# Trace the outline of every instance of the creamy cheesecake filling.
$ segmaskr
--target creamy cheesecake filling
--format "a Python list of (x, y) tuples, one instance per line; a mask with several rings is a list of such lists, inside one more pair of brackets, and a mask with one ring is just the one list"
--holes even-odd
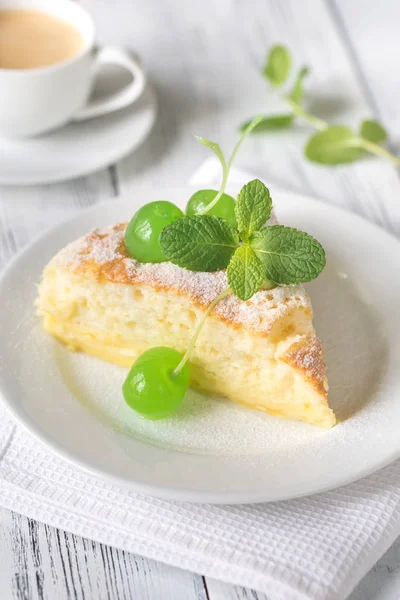
[[(278, 358), (265, 358), (261, 364), (253, 363), (251, 376), (242, 376), (242, 365), (238, 365), (239, 369), (232, 373), (232, 369), (227, 369), (225, 360), (218, 360), (211, 363), (197, 354), (191, 362), (191, 385), (198, 390), (228, 397), (232, 400), (246, 406), (267, 412), (276, 416), (306, 421), (327, 428), (334, 424), (333, 412), (327, 406), (321, 411), (320, 394), (304, 381), (304, 377), (295, 371), (295, 369)], [(60, 322), (46, 314), (44, 321), (44, 328), (61, 341), (72, 351), (81, 351), (116, 365), (129, 368), (133, 362), (148, 346), (142, 342), (133, 341), (129, 347), (125, 344), (115, 345), (115, 340), (102, 335), (100, 342), (95, 331)]]

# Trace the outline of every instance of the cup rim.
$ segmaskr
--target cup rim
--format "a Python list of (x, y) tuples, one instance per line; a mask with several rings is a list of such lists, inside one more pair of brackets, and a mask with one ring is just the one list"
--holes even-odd
[[(58, 0), (57, 4), (61, 6), (62, 4), (70, 6), (73, 11), (80, 13), (89, 25), (90, 31), (87, 41), (84, 37), (84, 44), (82, 49), (77, 53), (71, 57), (51, 65), (47, 65), (39, 67), (17, 69), (17, 68), (0, 68), (0, 75), (6, 75), (15, 76), (27, 74), (31, 75), (60, 70), (74, 63), (93, 50), (95, 37), (95, 28), (94, 21), (89, 12), (76, 2), (72, 0)], [(32, 0), (20, 0), (17, 6), (11, 2), (0, 2), (0, 12), (11, 9), (16, 10), (36, 10), (57, 17), (57, 10), (47, 10), (44, 6), (45, 2), (32, 2)], [(56, 9), (56, 4), (50, 0), (46, 3)], [(59, 20), (65, 20), (61, 16)]]

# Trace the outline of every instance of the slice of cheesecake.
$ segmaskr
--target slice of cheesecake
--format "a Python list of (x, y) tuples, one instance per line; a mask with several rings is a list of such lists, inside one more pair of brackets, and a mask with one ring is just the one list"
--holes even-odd
[[(208, 273), (188, 271), (167, 262), (158, 264), (142, 263), (128, 257), (124, 243), (125, 223), (105, 229), (97, 229), (61, 250), (46, 267), (39, 287), (38, 312), (43, 318), (44, 328), (66, 344), (70, 350), (82, 351), (116, 364), (129, 367), (140, 353), (153, 346), (170, 346), (183, 353), (187, 348), (195, 327), (210, 302), (228, 286), (225, 272)], [(288, 286), (258, 292), (246, 303), (231, 294), (220, 301), (207, 319), (190, 359), (192, 386), (205, 392), (222, 395), (242, 404), (279, 416), (304, 421), (327, 429), (335, 425), (335, 417), (327, 402), (327, 383), (322, 344), (314, 332), (310, 300), (302, 286)]]

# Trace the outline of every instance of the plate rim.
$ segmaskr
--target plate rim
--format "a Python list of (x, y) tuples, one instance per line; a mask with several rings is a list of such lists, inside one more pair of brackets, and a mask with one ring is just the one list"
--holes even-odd
[[(386, 459), (377, 464), (364, 466), (356, 475), (352, 474), (342, 478), (338, 477), (325, 485), (310, 483), (307, 490), (299, 493), (287, 492), (265, 494), (265, 490), (257, 493), (248, 494), (244, 491), (223, 493), (219, 492), (182, 490), (172, 487), (148, 484), (124, 478), (86, 463), (80, 459), (79, 454), (71, 452), (68, 448), (58, 444), (9, 398), (4, 390), (6, 385), (0, 370), (0, 399), (3, 405), (16, 421), (20, 425), (39, 442), (63, 459), (87, 473), (136, 492), (168, 500), (197, 503), (228, 504), (267, 503), (311, 496), (341, 487), (360, 480), (385, 467), (400, 457), (400, 447)], [(8, 274), (14, 270), (17, 264), (36, 247), (44, 243), (47, 237), (72, 224), (83, 215), (89, 215), (103, 209), (106, 206), (126, 202), (128, 193), (113, 198), (104, 200), (82, 210), (78, 210), (66, 219), (48, 228), (17, 252), (0, 272), (0, 289)], [(305, 194), (301, 194), (280, 188), (284, 195), (291, 200), (302, 198), (322, 209), (336, 213), (341, 217), (363, 226), (400, 247), (400, 242), (395, 235), (360, 215)], [(189, 192), (199, 188), (198, 186), (187, 185), (183, 186), (157, 186), (157, 191), (163, 189), (166, 193)], [(238, 185), (229, 188), (237, 190)], [(278, 187), (276, 195), (280, 194)]]

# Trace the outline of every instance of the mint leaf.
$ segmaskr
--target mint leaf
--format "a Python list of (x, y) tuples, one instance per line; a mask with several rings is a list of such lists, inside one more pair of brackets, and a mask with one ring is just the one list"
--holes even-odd
[(251, 234), (262, 227), (270, 217), (272, 206), (272, 202), (268, 188), (259, 180), (255, 179), (242, 187), (239, 193), (235, 207), (235, 213), (239, 232), (242, 239), (246, 241)]
[(265, 277), (277, 284), (297, 284), (315, 279), (324, 268), (326, 260), (324, 251), (321, 245), (311, 236), (294, 228), (277, 225), (265, 227), (254, 233), (250, 240), (250, 245), (263, 263)]
[(309, 71), (308, 67), (303, 67), (298, 74), (293, 87), (291, 93), (289, 97), (292, 101), (299, 105), (302, 103), (304, 96), (303, 82)]
[(379, 144), (387, 140), (388, 135), (385, 129), (378, 121), (370, 119), (362, 120), (360, 131), (361, 137), (370, 142)]
[(332, 165), (342, 164), (352, 162), (358, 159), (363, 151), (357, 138), (348, 126), (335, 125), (327, 128), (317, 133), (310, 138), (306, 144), (305, 153), (310, 160), (321, 164)]
[(239, 239), (236, 231), (226, 220), (210, 215), (194, 215), (181, 218), (171, 223), (164, 228), (160, 236), (160, 244), (163, 252), (168, 260), (181, 267), (194, 271), (200, 271), (213, 272), (226, 268), (239, 243)]
[(246, 244), (237, 248), (229, 263), (227, 270), (228, 283), (233, 293), (242, 300), (245, 301), (252, 297), (259, 289), (264, 279), (263, 265), (251, 247)]
[(225, 170), (227, 166), (226, 163), (223, 153), (219, 145), (215, 142), (209, 140), (200, 136), (195, 136), (198, 141), (202, 144), (210, 149), (215, 153), (219, 160), (222, 166), (223, 170)]
[(282, 85), (288, 77), (291, 66), (291, 56), (287, 48), (282, 45), (277, 45), (272, 47), (268, 54), (263, 70), (263, 74), (270, 82), (274, 86)]
[[(293, 123), (294, 119), (294, 115), (290, 113), (286, 114), (266, 116), (263, 116), (257, 125), (253, 129), (253, 133), (259, 133), (267, 131), (274, 131), (284, 129), (290, 127)], [(240, 130), (243, 131), (247, 128), (252, 121), (248, 120), (240, 125)]]

